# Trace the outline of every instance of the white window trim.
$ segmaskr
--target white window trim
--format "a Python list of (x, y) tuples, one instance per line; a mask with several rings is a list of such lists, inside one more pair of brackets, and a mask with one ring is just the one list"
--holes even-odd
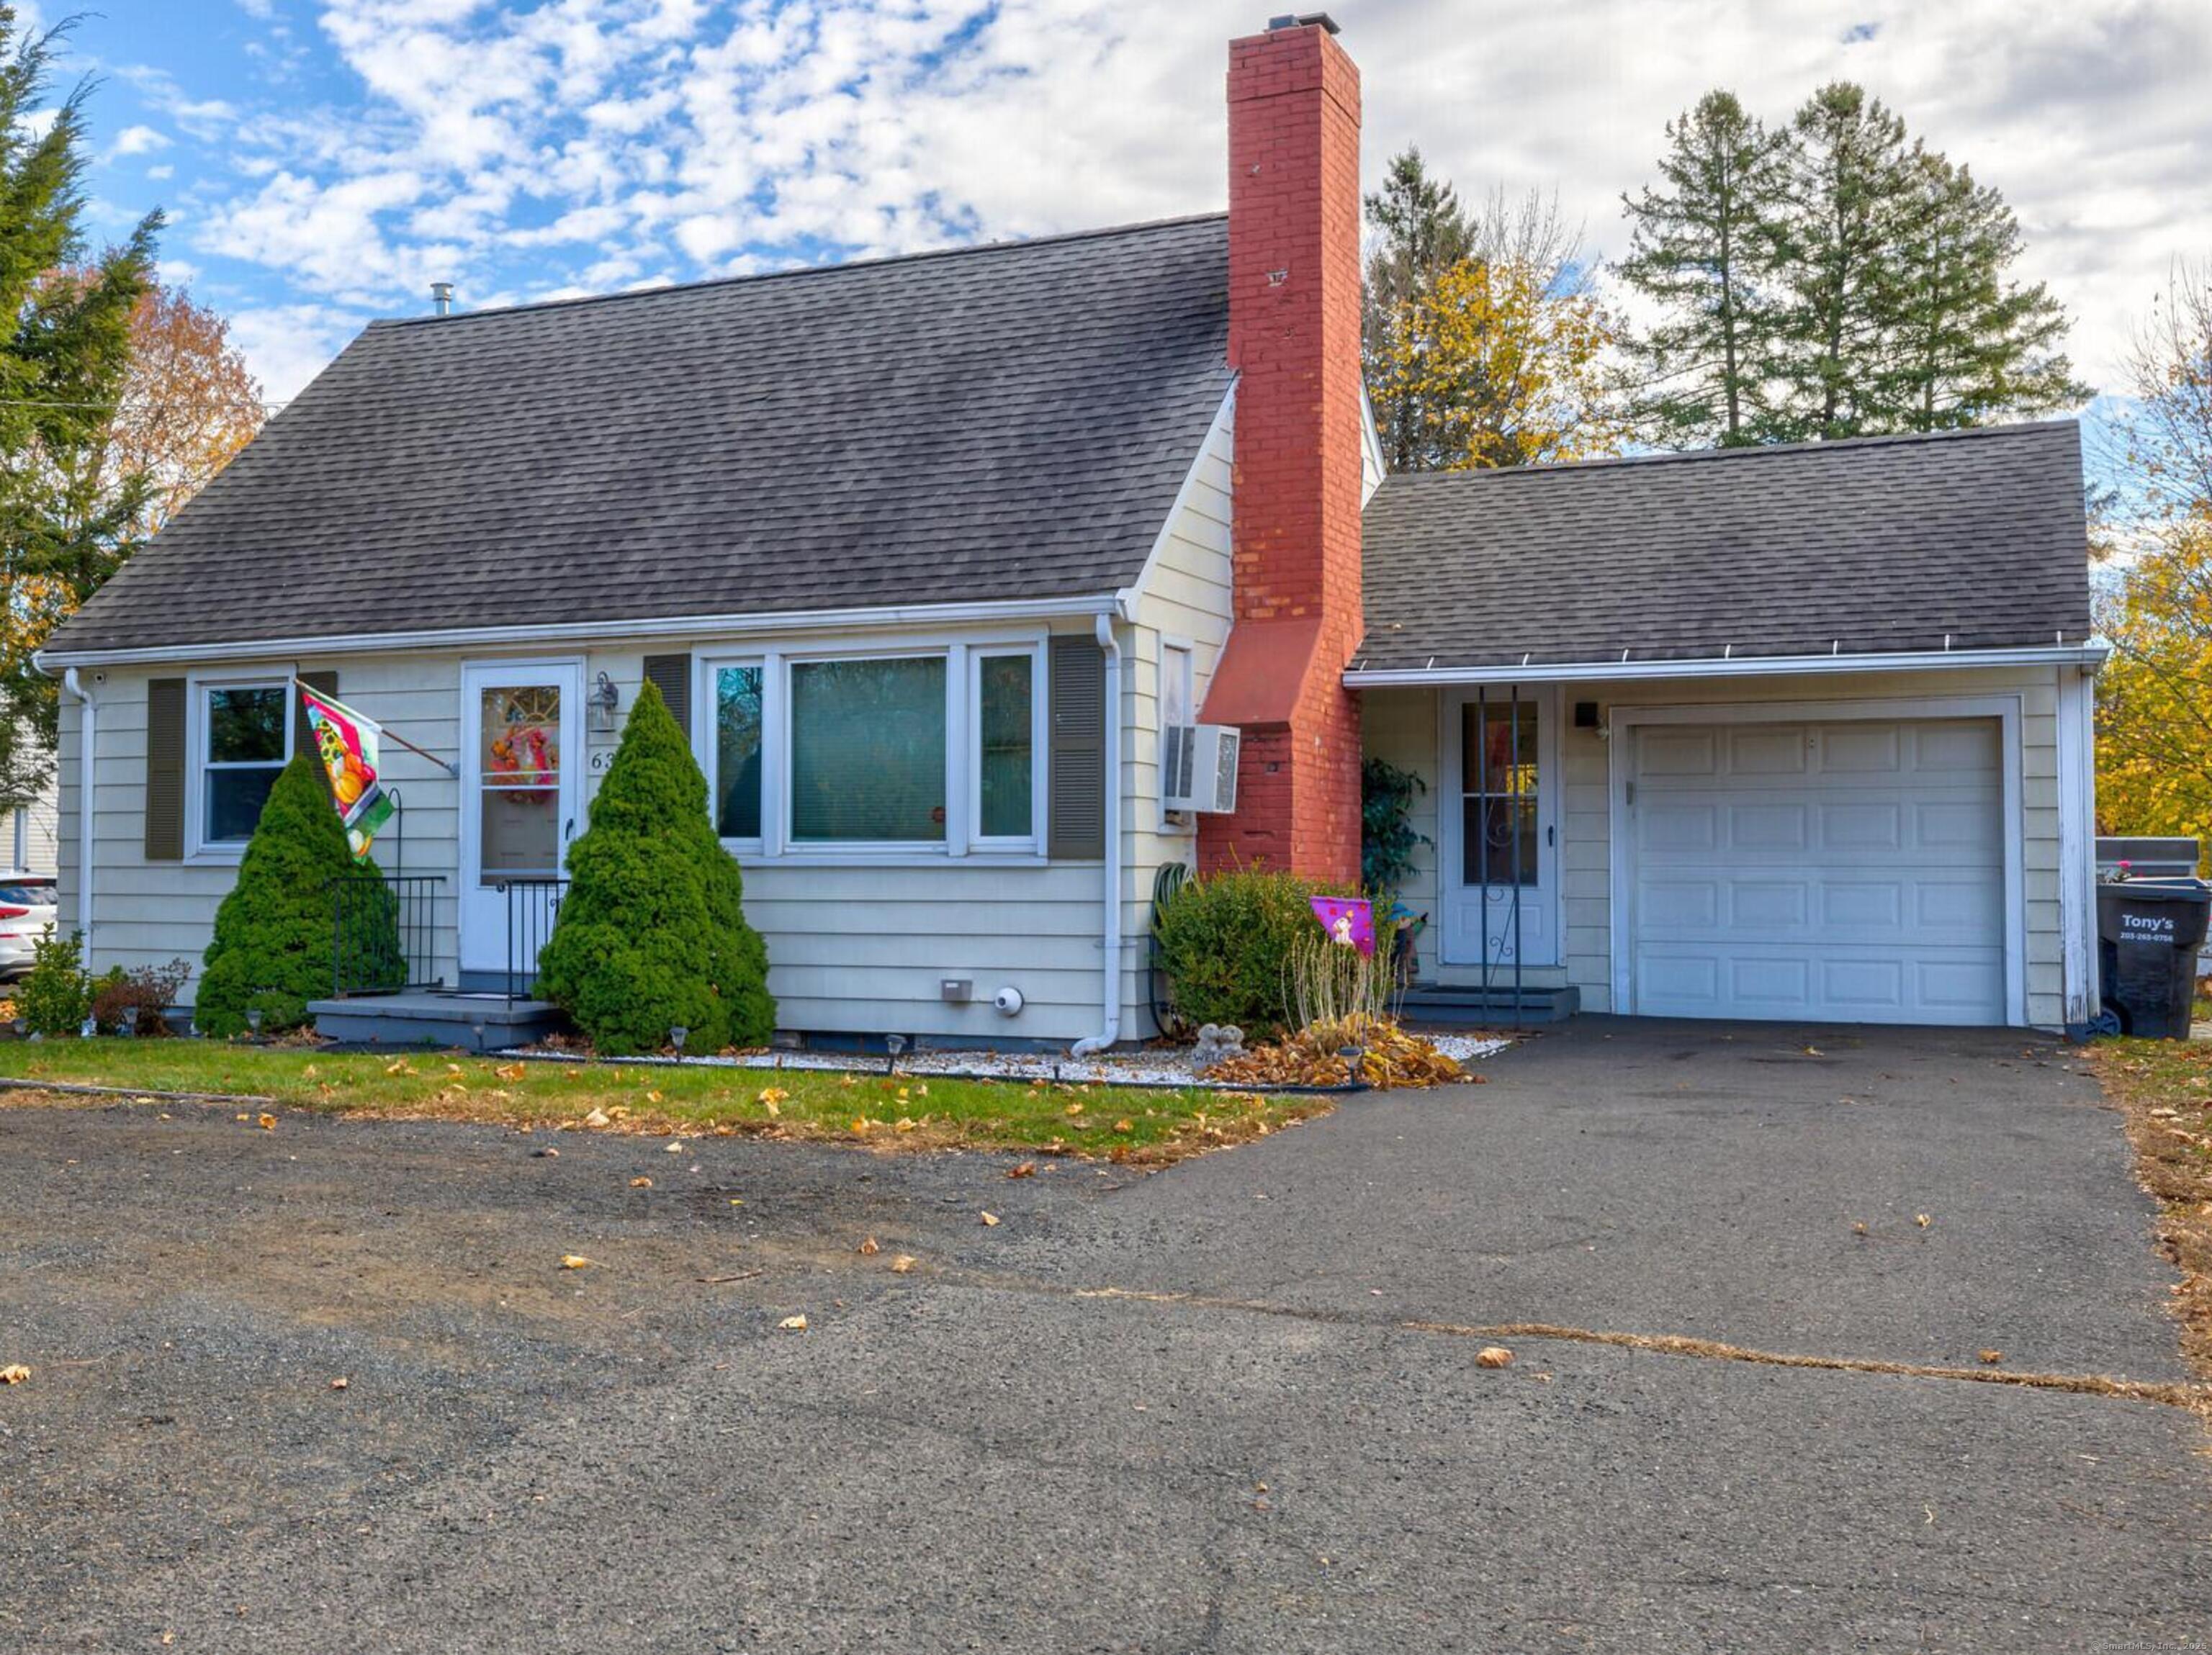
[[(1043, 865), (1048, 768), (1046, 630), (1028, 628), (907, 640), (848, 640), (791, 648), (702, 650), (694, 662), (694, 752), (709, 784), (709, 809), (719, 797), (716, 674), (726, 667), (757, 667), (762, 673), (762, 835), (758, 840), (725, 839), (720, 842), (747, 866), (934, 866), (966, 859), (1000, 866)], [(939, 658), (945, 663), (946, 772), (945, 838), (939, 840), (827, 841), (797, 839), (792, 831), (788, 779), (792, 750), (790, 675), (795, 666), (830, 661)], [(1026, 654), (1032, 662), (1032, 832), (1018, 837), (980, 834), (980, 674), (982, 658)]]
[(1177, 634), (1158, 634), (1155, 664), (1155, 781), (1158, 800), (1158, 831), (1164, 835), (1195, 836), (1198, 829), (1197, 813), (1169, 809), (1164, 802), (1168, 793), (1166, 732), (1170, 725), (1167, 690), (1171, 652), (1180, 653), (1187, 681), (1186, 711), (1188, 720), (1195, 724), (1198, 714), (1195, 641)]
[(719, 675), (724, 670), (754, 669), (761, 674), (761, 765), (763, 835), (721, 837), (721, 843), (734, 854), (751, 858), (761, 855), (769, 820), (768, 813), (771, 677), (769, 658), (758, 652), (750, 653), (701, 655), (696, 662), (692, 706), (702, 712), (694, 720), (693, 743), (696, 758), (708, 785), (708, 807), (710, 821), (718, 820), (722, 786), (719, 766)]
[(291, 692), (293, 673), (283, 672), (191, 675), (187, 677), (185, 795), (185, 861), (232, 865), (240, 862), (251, 839), (223, 841), (210, 840), (204, 835), (206, 797), (205, 775), (211, 764), (207, 755), (211, 728), (207, 709), (212, 691), (274, 688), (284, 692), (285, 718), (283, 744), (277, 767), (290, 761), (296, 739), (295, 726), (299, 714), (297, 694)]
[[(1036, 855), (1044, 843), (1047, 775), (1046, 659), (1042, 641), (1000, 646), (981, 644), (967, 646), (969, 705), (967, 712), (965, 751), (955, 756), (954, 771), (965, 767), (969, 817), (968, 849), (975, 853)], [(1031, 813), (1028, 834), (992, 836), (982, 832), (981, 779), (981, 676), (984, 660), (1024, 657), (1030, 665)]]

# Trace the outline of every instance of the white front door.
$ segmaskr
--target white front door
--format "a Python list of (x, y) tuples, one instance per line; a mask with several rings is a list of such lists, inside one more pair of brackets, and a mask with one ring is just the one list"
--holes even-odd
[(1997, 718), (1642, 724), (1633, 730), (1625, 808), (1630, 1010), (1644, 1015), (1988, 1026), (2008, 1021), (2007, 872), (2003, 728)]
[(548, 937), (567, 846), (580, 829), (583, 670), (581, 662), (475, 663), (463, 668), (461, 712), (462, 791), (459, 958), (464, 973), (517, 973), (524, 986), (535, 971), (536, 951)]
[(1449, 966), (1550, 966), (1559, 962), (1556, 694), (1546, 688), (1443, 691), (1440, 707), (1442, 745), (1437, 845), (1440, 869), (1441, 960)]

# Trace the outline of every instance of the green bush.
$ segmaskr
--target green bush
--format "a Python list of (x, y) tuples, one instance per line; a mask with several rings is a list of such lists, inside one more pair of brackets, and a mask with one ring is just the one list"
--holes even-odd
[(202, 1033), (231, 1036), (248, 1028), (247, 1011), (261, 1010), (264, 1033), (298, 1028), (308, 1021), (307, 1003), (334, 993), (341, 967), (348, 989), (395, 986), (403, 979), (395, 903), (386, 888), (349, 909), (345, 960), (336, 959), (333, 881), (343, 876), (379, 873), (374, 860), (355, 863), (318, 761), (305, 753), (295, 756), (276, 779), (240, 864), (234, 888), (219, 906), (195, 1003), (195, 1020)]
[(33, 966), (15, 991), (15, 1010), (31, 1032), (46, 1035), (76, 1034), (89, 1009), (91, 986), (82, 966), (80, 937), (60, 937), (50, 925), (43, 937), (33, 943)]
[(618, 749), (591, 808), (591, 824), (568, 852), (569, 886), (539, 963), (538, 992), (566, 1011), (599, 1052), (614, 1055), (657, 1050), (666, 1044), (671, 1027), (686, 1028), (688, 1051), (765, 1045), (775, 1026), (775, 1008), (766, 987), (766, 948), (744, 917), (740, 868), (718, 840), (708, 811), (707, 786), (685, 737), (650, 682), (638, 694)]
[(1319, 932), (1310, 903), (1314, 895), (1357, 895), (1352, 889), (1278, 872), (1247, 870), (1191, 879), (1161, 907), (1154, 925), (1161, 968), (1170, 983), (1176, 1013), (1191, 1024), (1235, 1023), (1256, 1040), (1288, 1028), (1293, 1019), (1287, 970), (1296, 941)]
[(1384, 910), (1413, 874), (1416, 846), (1433, 843), (1412, 825), (1412, 814), (1419, 797), (1427, 791), (1426, 781), (1418, 773), (1377, 757), (1368, 757), (1362, 767), (1362, 882)]

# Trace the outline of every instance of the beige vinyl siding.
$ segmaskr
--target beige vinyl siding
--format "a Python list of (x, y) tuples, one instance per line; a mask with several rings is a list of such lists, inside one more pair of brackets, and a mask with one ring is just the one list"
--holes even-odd
[[(1609, 747), (1603, 731), (1573, 728), (1572, 710), (1577, 700), (1598, 702), (1603, 720), (1615, 708), (1635, 706), (1714, 706), (2017, 695), (2021, 702), (2021, 852), (2027, 1018), (2036, 1027), (2063, 1025), (2057, 724), (2057, 668), (2021, 668), (1567, 684), (1559, 686), (1561, 968), (1526, 972), (1530, 983), (1565, 982), (1579, 989), (1584, 1010), (1601, 1012), (1613, 1009)], [(1436, 724), (1438, 692), (1425, 689), (1376, 689), (1363, 693), (1366, 751), (1418, 772), (1431, 786), (1418, 826), (1433, 839), (1439, 752)], [(1404, 895), (1409, 905), (1435, 913), (1439, 893), (1433, 848), (1423, 847), (1418, 874)], [(1437, 971), (1433, 928), (1421, 939), (1424, 975), (1465, 980), (1465, 969)]]
[(1124, 869), (1124, 1035), (1138, 1039), (1156, 1033), (1151, 1013), (1148, 971), (1152, 888), (1161, 866), (1172, 863), (1195, 865), (1196, 818), (1170, 824), (1162, 810), (1161, 670), (1163, 645), (1171, 640), (1192, 650), (1192, 717), (1197, 718), (1230, 630), (1232, 613), (1231, 537), (1234, 427), (1233, 398), (1224, 402), (1148, 569), (1134, 610), (1134, 624), (1124, 629), (1127, 722), (1123, 760), (1124, 822), (1129, 849)]

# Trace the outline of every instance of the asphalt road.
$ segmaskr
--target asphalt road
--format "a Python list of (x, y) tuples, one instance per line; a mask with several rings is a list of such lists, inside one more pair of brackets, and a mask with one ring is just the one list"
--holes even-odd
[(1077, 1165), (1013, 1181), (1001, 1156), (910, 1157), (709, 1138), (671, 1155), (659, 1141), (286, 1117), (268, 1133), (216, 1111), (0, 1109), (0, 1361), (31, 1363), (33, 1379), (0, 1392), (0, 1649), (359, 1652), (1018, 1651), (2159, 1651), (2212, 1648), (2212, 1465), (2195, 1417), (2156, 1403), (1936, 1379), (1812, 1371), (1516, 1337), (1511, 1367), (1479, 1368), (1480, 1340), (1405, 1326), (1536, 1320), (1601, 1331), (1682, 1333), (1759, 1349), (1953, 1367), (1999, 1348), (2005, 1368), (2181, 1378), (2159, 1260), (2117, 1124), (2061, 1048), (2031, 1038), (1584, 1022), (1492, 1061), (1486, 1086), (1360, 1100), (1324, 1120), (1147, 1179)]

